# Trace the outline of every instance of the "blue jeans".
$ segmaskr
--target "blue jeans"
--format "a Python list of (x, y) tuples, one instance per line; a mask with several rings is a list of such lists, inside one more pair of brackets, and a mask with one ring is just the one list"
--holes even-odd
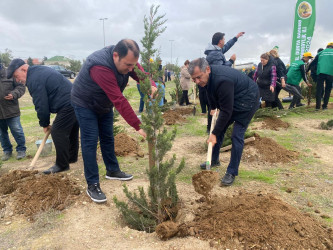
[(143, 112), (144, 106), (144, 95), (140, 90), (140, 84), (137, 84), (137, 88), (139, 92), (140, 96), (140, 100), (139, 113)]
[(82, 156), (83, 156), (85, 177), (88, 185), (96, 183), (99, 183), (99, 172), (96, 157), (98, 139), (100, 140), (100, 144), (103, 160), (105, 164), (107, 170), (111, 172), (116, 172), (120, 170), (118, 162), (115, 153), (114, 147), (113, 124), (113, 110), (107, 113), (103, 114), (99, 114), (89, 109), (73, 105), (76, 116), (79, 123), (80, 128)]
[(0, 135), (1, 145), (5, 153), (10, 153), (13, 151), (11, 141), (10, 143), (8, 132), (8, 126), (17, 144), (16, 150), (17, 152), (21, 151), (25, 152), (26, 151), (25, 140), (25, 136), (20, 121), (20, 116), (16, 116), (18, 117), (14, 117), (6, 119), (0, 119)]

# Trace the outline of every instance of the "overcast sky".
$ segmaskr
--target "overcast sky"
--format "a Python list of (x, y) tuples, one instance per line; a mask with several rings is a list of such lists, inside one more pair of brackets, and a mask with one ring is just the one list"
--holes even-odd
[[(234, 52), (237, 57), (236, 64), (253, 61), (257, 63), (261, 54), (278, 45), (281, 58), (288, 63), (290, 54), (295, 4), (296, 0), (162, 0), (158, 1), (118, 0), (0, 0), (0, 51), (3, 52), (7, 48), (13, 51), (13, 56), (25, 59), (29, 57), (37, 58), (50, 57), (57, 55), (65, 56), (81, 61), (94, 51), (103, 47), (103, 28), (101, 18), (108, 18), (105, 22), (105, 31), (106, 45), (116, 44), (120, 39), (129, 38), (136, 40), (141, 48), (140, 40), (144, 34), (143, 19), (144, 15), (148, 15), (151, 4), (160, 5), (159, 14), (165, 13), (167, 30), (156, 40), (156, 47), (160, 48), (163, 64), (171, 61), (171, 43), (172, 45), (172, 60), (174, 64), (178, 57), (178, 64), (182, 64), (187, 59), (194, 59), (202, 55), (214, 32), (222, 32), (226, 34), (226, 40), (232, 39), (240, 30), (246, 32), (226, 55), (228, 59)], [(315, 55), (318, 48), (326, 47), (327, 43), (333, 41), (332, 9), (332, 0), (318, 0), (316, 6), (317, 11), (316, 25), (310, 51)]]

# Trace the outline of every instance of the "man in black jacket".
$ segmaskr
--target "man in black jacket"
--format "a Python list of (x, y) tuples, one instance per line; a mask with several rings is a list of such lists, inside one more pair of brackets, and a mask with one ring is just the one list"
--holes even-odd
[(4, 67), (0, 61), (0, 139), (2, 148), (4, 153), (1, 159), (3, 161), (7, 161), (12, 155), (13, 148), (8, 135), (8, 128), (9, 128), (17, 144), (16, 151), (17, 151), (17, 155), (16, 159), (20, 160), (24, 158), (26, 154), (25, 138), (22, 126), (20, 120), (20, 112), (18, 99), (25, 94), (25, 86), (16, 82), (11, 79), (7, 79), (6, 75), (6, 71)]
[[(9, 78), (13, 77), (18, 82), (26, 85), (33, 100), (39, 121), (40, 126), (43, 127), (44, 133), (51, 131), (52, 138), (56, 149), (56, 164), (42, 173), (46, 174), (55, 173), (69, 170), (69, 163), (73, 163), (77, 161), (78, 153), (78, 135), (79, 127), (72, 105), (71, 107), (70, 95), (73, 84), (58, 72), (51, 68), (44, 66), (30, 66), (21, 59), (13, 59), (7, 70), (7, 77)], [(57, 115), (52, 125), (50, 125), (50, 113), (56, 113)]]
[[(219, 160), (219, 156), (220, 148), (222, 144), (225, 132), (230, 125), (234, 124), (232, 135), (232, 142), (231, 159), (224, 177), (221, 182), (222, 185), (227, 186), (231, 185), (238, 174), (238, 170), (244, 145), (244, 138), (245, 132), (254, 114), (259, 106), (259, 91), (256, 83), (249, 78), (244, 74), (236, 70), (226, 66), (220, 65), (213, 65), (209, 66), (207, 61), (202, 57), (191, 62), (189, 66), (189, 72), (194, 82), (198, 85), (205, 88), (212, 108), (211, 113), (217, 112), (216, 109), (220, 110), (214, 129), (207, 142), (212, 142), (213, 146), (212, 159), (212, 166), (220, 165)], [(205, 162), (199, 166), (205, 169)]]

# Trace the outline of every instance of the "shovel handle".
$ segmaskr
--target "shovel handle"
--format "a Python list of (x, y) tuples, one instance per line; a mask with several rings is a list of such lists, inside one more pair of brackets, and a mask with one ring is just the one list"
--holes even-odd
[(34, 167), (45, 145), (46, 141), (48, 137), (51, 132), (51, 129), (49, 129), (45, 134), (45, 135), (42, 142), (37, 151), (30, 165), (30, 167)]
[[(211, 142), (209, 142), (208, 147), (207, 155), (206, 166), (206, 170), (210, 170), (211, 164), (212, 153), (212, 149), (213, 147)], [(217, 118), (217, 113), (219, 112), (215, 112), (215, 114), (213, 115), (211, 124), (210, 133), (211, 134), (215, 126)]]

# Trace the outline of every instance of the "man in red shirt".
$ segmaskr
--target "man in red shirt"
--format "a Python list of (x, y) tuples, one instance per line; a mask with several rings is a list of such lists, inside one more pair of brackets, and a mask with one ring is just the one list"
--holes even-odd
[[(113, 120), (113, 107), (115, 107), (128, 124), (132, 126), (141, 136), (146, 137), (145, 133), (140, 127), (141, 123), (127, 100), (122, 93), (127, 85), (130, 76), (136, 81), (141, 81), (133, 70), (136, 65), (143, 72), (143, 68), (138, 64), (138, 60), (140, 51), (136, 42), (129, 39), (124, 39), (117, 43), (117, 45), (106, 47), (91, 54), (84, 63), (73, 85), (72, 93), (71, 97), (75, 112), (80, 125), (82, 154), (84, 163), (84, 167), (85, 177), (88, 185), (87, 192), (88, 196), (95, 202), (106, 202), (106, 197), (100, 188), (98, 167), (96, 159), (96, 154), (98, 139), (100, 140), (101, 152), (107, 171), (106, 178), (113, 180), (130, 180), (134, 177), (121, 171), (114, 151)], [(152, 81), (153, 90), (156, 90), (156, 85)]]

